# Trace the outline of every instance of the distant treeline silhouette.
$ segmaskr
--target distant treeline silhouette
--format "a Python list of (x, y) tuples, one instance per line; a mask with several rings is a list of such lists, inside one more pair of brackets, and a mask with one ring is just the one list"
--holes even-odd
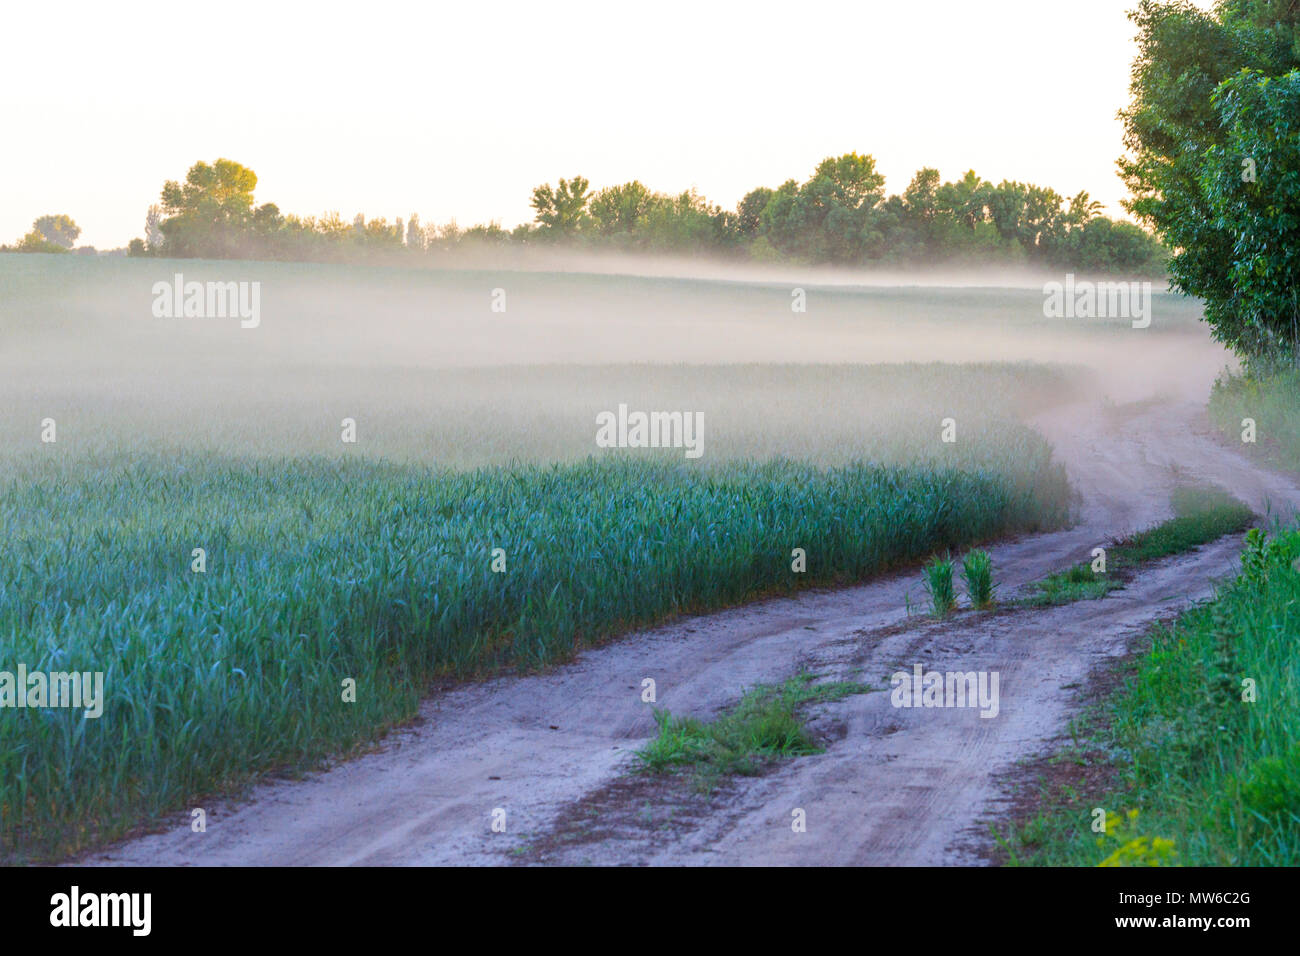
[(1162, 273), (1166, 254), (1159, 242), (1137, 225), (1104, 217), (1085, 191), (1067, 200), (1052, 189), (1008, 181), (994, 185), (971, 171), (955, 182), (943, 182), (936, 169), (921, 169), (901, 195), (887, 195), (872, 156), (850, 153), (823, 160), (808, 180), (752, 189), (732, 211), (715, 205), (694, 190), (675, 195), (654, 192), (637, 180), (593, 191), (587, 179), (578, 177), (536, 187), (531, 198), (536, 220), (507, 231), (495, 222), (466, 228), (422, 224), (417, 214), (391, 223), (359, 214), (349, 222), (334, 211), (317, 218), (285, 214), (273, 203), (254, 204), (255, 172), (229, 159), (195, 163), (182, 183), (168, 181), (146, 217), (145, 237), (132, 240), (127, 252), (135, 256), (271, 259), (297, 261), (384, 262), (472, 249), (541, 247), (723, 257), (741, 260), (863, 267), (951, 264), (1037, 265), (1075, 270)]

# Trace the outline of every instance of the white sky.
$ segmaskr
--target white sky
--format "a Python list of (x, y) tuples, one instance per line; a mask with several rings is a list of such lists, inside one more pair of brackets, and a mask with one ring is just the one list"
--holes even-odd
[(696, 188), (730, 208), (752, 187), (806, 179), (820, 158), (853, 150), (874, 155), (891, 192), (901, 192), (916, 169), (929, 164), (951, 179), (974, 167), (985, 179), (1031, 181), (1070, 195), (1085, 188), (1115, 216), (1124, 190), (1113, 165), (1122, 147), (1116, 113), (1125, 103), (1134, 32), (1124, 13), (1137, 0), (988, 0), (709, 2), (391, 3), (104, 3), (57, 4), (6, 3), (0, 39), (0, 242), (19, 238), (40, 214), (67, 212), (84, 228), (80, 242), (109, 249), (143, 233), (143, 217), (167, 178), (182, 179), (192, 162), (228, 156), (256, 170), (258, 202), (275, 201), (284, 212), (404, 217), (416, 210), (424, 222), (500, 220), (507, 228), (532, 218), (528, 199), (535, 184), (581, 173), (598, 187), (636, 178), (662, 192)]

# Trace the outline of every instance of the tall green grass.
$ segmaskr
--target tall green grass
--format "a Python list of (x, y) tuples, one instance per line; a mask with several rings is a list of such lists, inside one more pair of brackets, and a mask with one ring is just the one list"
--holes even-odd
[[(371, 462), (301, 459), (238, 461), (199, 456), (99, 464), (46, 462), (0, 486), (5, 545), (0, 554), (0, 669), (105, 671), (107, 704), (97, 721), (63, 710), (0, 712), (0, 842), (10, 858), (47, 857), (111, 836), (147, 817), (275, 766), (308, 764), (412, 715), (432, 679), (561, 661), (574, 649), (681, 612), (717, 607), (804, 585), (860, 579), (942, 549), (1061, 522), (1067, 487), (1043, 452), (1044, 474), (1031, 478), (950, 469), (856, 465), (826, 469), (790, 462), (704, 466), (644, 459), (457, 471)], [(807, 550), (807, 574), (791, 573), (791, 549)], [(191, 572), (191, 550), (207, 549), (207, 572)], [(505, 548), (507, 573), (492, 573), (491, 551)], [(356, 680), (357, 703), (341, 702), (343, 679)]]
[(1241, 442), (1243, 418), (1253, 419), (1256, 426), (1256, 440), (1254, 446), (1242, 442), (1243, 449), (1255, 451), (1274, 464), (1293, 470), (1300, 470), (1300, 370), (1293, 369), (1258, 375), (1243, 374), (1222, 376), (1215, 384), (1209, 404), (1210, 417), (1231, 442)]
[(971, 605), (975, 610), (986, 610), (992, 608), (994, 603), (994, 586), (992, 574), (992, 560), (987, 551), (977, 549), (969, 552), (964, 556), (962, 565), (963, 575)]
[(954, 563), (950, 556), (934, 557), (923, 567), (924, 587), (931, 600), (931, 609), (935, 617), (944, 617), (952, 613), (956, 608), (956, 597), (953, 582)]

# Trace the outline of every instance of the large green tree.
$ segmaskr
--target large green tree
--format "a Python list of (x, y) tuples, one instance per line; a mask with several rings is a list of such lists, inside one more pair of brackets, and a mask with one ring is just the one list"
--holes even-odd
[(737, 208), (737, 230), (740, 237), (749, 240), (757, 237), (760, 230), (762, 213), (773, 196), (775, 191), (767, 187), (759, 187), (752, 190), (743, 197)]
[(73, 220), (67, 214), (48, 214), (40, 217), (33, 222), (33, 230), (41, 236), (48, 243), (59, 246), (65, 249), (71, 249), (82, 231)]
[(1300, 66), (1300, 3), (1295, 0), (1226, 0), (1207, 13), (1185, 1), (1144, 0), (1131, 15), (1139, 30), (1139, 53), (1132, 68), (1131, 105), (1122, 113), (1127, 151), (1119, 166), (1134, 197), (1127, 207), (1154, 227), (1173, 252), (1168, 267), (1175, 288), (1206, 300), (1206, 318), (1217, 338), (1254, 362), (1297, 359), (1295, 288), (1300, 281), (1295, 251), (1300, 244), (1300, 165), (1297, 161), (1297, 70)]
[(213, 165), (201, 161), (191, 166), (184, 183), (166, 181), (161, 194), (162, 207), (165, 217), (160, 224), (166, 254), (173, 256), (220, 256), (237, 254), (247, 240), (247, 234), (254, 221), (253, 193), (257, 183), (257, 176), (252, 170), (232, 160), (218, 159)]
[(649, 211), (653, 202), (653, 193), (639, 181), (632, 181), (625, 184), (605, 188), (598, 191), (590, 200), (589, 211), (598, 235), (613, 242), (626, 245), (631, 243)]
[(873, 157), (854, 152), (822, 160), (808, 181), (801, 185), (792, 180), (785, 183), (771, 195), (760, 217), (759, 232), (776, 251), (807, 261), (849, 264), (880, 256), (882, 239), (878, 206), (883, 199), (884, 176), (876, 170)]
[(536, 221), (544, 229), (544, 234), (554, 238), (570, 238), (582, 230), (589, 220), (588, 207), (591, 198), (588, 179), (576, 175), (570, 180), (560, 179), (556, 188), (547, 183), (537, 187), (533, 190), (532, 205), (536, 213)]

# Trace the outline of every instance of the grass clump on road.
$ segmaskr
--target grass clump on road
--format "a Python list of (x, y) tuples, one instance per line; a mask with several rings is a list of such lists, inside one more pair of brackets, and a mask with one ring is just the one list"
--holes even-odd
[(1035, 607), (1053, 606), (1088, 599), (1096, 599), (1123, 585), (1119, 577), (1093, 570), (1091, 564), (1083, 563), (1063, 571), (1054, 573), (1036, 583), (1035, 588), (1021, 603)]
[(1036, 583), (1034, 590), (1020, 602), (1028, 606), (1052, 606), (1080, 600), (1101, 598), (1111, 591), (1123, 587), (1125, 580), (1142, 564), (1187, 551), (1230, 534), (1241, 532), (1253, 523), (1255, 516), (1248, 506), (1220, 489), (1209, 487), (1184, 487), (1173, 490), (1171, 501), (1175, 516), (1167, 521), (1118, 542), (1106, 550), (1104, 569), (1098, 566), (1099, 562), (1081, 563), (1061, 572), (1054, 573)]
[(977, 549), (966, 554), (963, 560), (963, 575), (971, 605), (977, 610), (986, 610), (992, 608), (994, 603), (994, 587), (992, 579), (992, 565), (991, 558), (987, 551)]
[(956, 607), (956, 599), (953, 581), (954, 564), (950, 556), (940, 558), (936, 556), (924, 567), (924, 582), (926, 591), (930, 596), (932, 613), (937, 617), (942, 618), (953, 612)]
[[(1040, 796), (1040, 811), (1011, 828), (1003, 844), (1013, 863), (1025, 865), (1094, 865), (1104, 861), (1149, 864), (1172, 858), (1187, 866), (1300, 866), (1300, 696), (1300, 570), (1300, 531), (1291, 529), (1270, 538), (1254, 529), (1247, 536), (1241, 575), (1219, 593), (1213, 602), (1187, 611), (1173, 625), (1157, 627), (1124, 683), (1099, 708), (1072, 755), (1079, 777), (1054, 784)], [(1093, 832), (1089, 823), (1096, 807), (1121, 822), (1103, 835)]]
[(683, 767), (693, 770), (697, 788), (708, 793), (724, 776), (757, 774), (773, 760), (822, 752), (806, 726), (799, 710), (811, 704), (830, 702), (873, 689), (857, 682), (814, 683), (815, 675), (804, 672), (777, 686), (759, 685), (747, 692), (733, 709), (708, 722), (689, 717), (676, 717), (662, 709), (654, 712), (659, 730), (657, 737), (637, 754), (644, 769), (654, 772), (665, 772)]

